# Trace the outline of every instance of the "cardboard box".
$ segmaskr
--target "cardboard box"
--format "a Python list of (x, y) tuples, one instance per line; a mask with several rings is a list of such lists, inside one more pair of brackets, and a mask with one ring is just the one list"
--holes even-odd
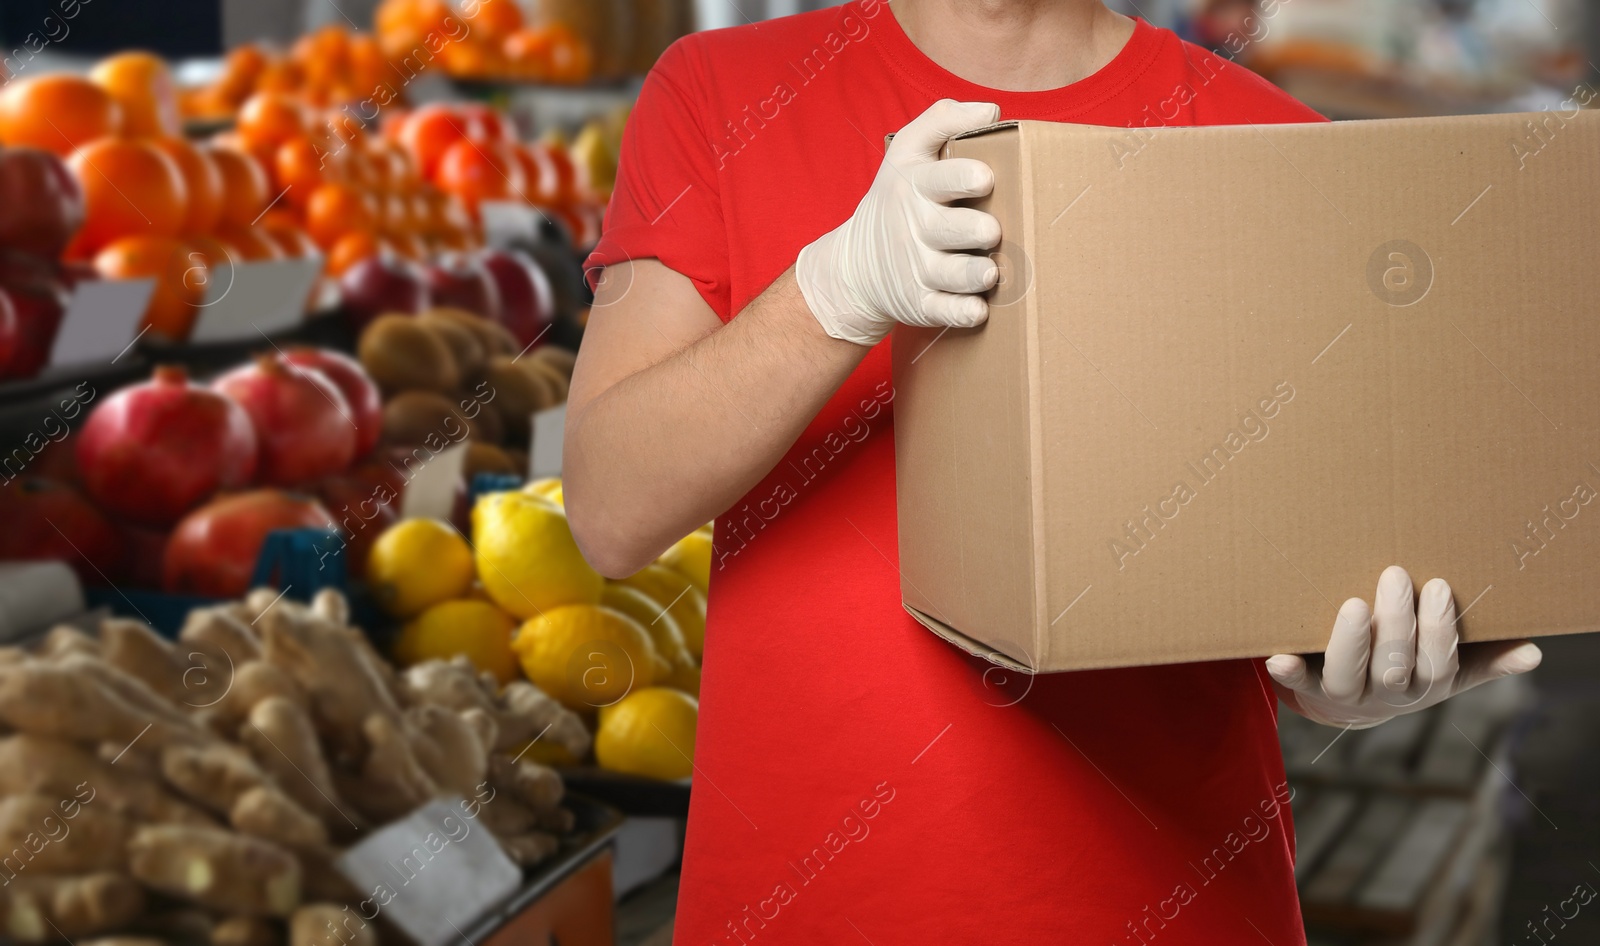
[(894, 343), (900, 560), (905, 608), (936, 633), (1000, 663), (1042, 672), (1322, 651), (1343, 599), (1372, 596), (1382, 568), (1398, 562), (1421, 584), (1438, 575), (1453, 583), (1466, 641), (1600, 629), (1600, 270), (1593, 205), (1600, 190), (1600, 114), (1571, 112), (1314, 125), (1138, 130), (1032, 123), (1008, 124), (952, 142), (947, 152), (990, 162), (999, 183), (982, 205), (1002, 222), (1002, 279), (986, 326), (972, 331), (900, 329)]

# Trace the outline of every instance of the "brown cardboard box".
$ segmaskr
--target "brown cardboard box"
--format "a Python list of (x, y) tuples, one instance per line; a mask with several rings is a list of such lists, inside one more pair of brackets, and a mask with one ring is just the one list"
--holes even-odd
[(894, 342), (900, 558), (905, 607), (938, 634), (1000, 663), (1050, 671), (1321, 651), (1346, 597), (1371, 598), (1381, 569), (1398, 562), (1421, 584), (1436, 575), (1452, 582), (1466, 640), (1600, 630), (1600, 256), (1595, 208), (1600, 191), (1600, 114), (1571, 112), (1315, 125), (1136, 130), (1033, 123), (1010, 124), (950, 143), (949, 153), (990, 162), (1000, 183), (984, 205), (1003, 224), (1002, 279), (985, 328), (942, 332), (902, 328)]

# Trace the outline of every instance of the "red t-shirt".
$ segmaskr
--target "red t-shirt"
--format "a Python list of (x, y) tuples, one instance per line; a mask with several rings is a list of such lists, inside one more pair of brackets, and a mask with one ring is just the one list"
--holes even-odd
[[(889, 341), (870, 353), (769, 476), (717, 522), (694, 782), (674, 943), (685, 945), (756, 943), (1212, 944), (1304, 942), (1292, 871), (1293, 845), (1272, 691), (1260, 662), (1240, 661), (1012, 678), (938, 640), (900, 608)], [(902, 32), (887, 4), (864, 2), (681, 39), (648, 77), (624, 138), (620, 175), (592, 266), (652, 257), (690, 278), (721, 319), (728, 321), (794, 262), (802, 247), (848, 218), (874, 177), (890, 134), (942, 97), (998, 102), (1005, 117), (1107, 125), (1189, 125), (1320, 121), (1320, 117), (1251, 73), (1140, 21), (1128, 46), (1101, 72), (1065, 88), (1033, 93), (996, 92), (962, 80), (927, 59)]]

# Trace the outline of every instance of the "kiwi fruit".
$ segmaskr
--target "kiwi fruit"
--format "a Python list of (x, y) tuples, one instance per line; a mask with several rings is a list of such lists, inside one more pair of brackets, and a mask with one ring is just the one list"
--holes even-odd
[(427, 313), (417, 317), (419, 323), (424, 329), (433, 333), (446, 344), (455, 360), (460, 378), (469, 379), (478, 376), (486, 363), (489, 353), (486, 349), (485, 340), (475, 331), (461, 323), (447, 318), (440, 318)]
[(410, 390), (396, 395), (385, 403), (383, 413), (383, 440), (387, 443), (409, 447), (428, 444), (433, 447), (460, 439), (461, 430), (465, 427), (471, 437), (472, 423), (458, 409), (456, 404), (446, 396), (430, 391)]
[(534, 357), (557, 369), (569, 382), (575, 367), (576, 355), (566, 349), (552, 345), (544, 345), (530, 353), (530, 357)]
[(533, 377), (510, 357), (501, 356), (491, 359), (485, 371), (483, 380), (494, 395), (491, 405), (504, 423), (506, 441), (516, 443), (525, 443), (528, 437), (531, 414), (555, 405), (553, 391), (539, 380)]
[(461, 383), (462, 375), (449, 346), (438, 335), (424, 327), (418, 319), (410, 315), (390, 314), (379, 317), (363, 331), (358, 344), (358, 356), (361, 364), (385, 394), (415, 390), (439, 392), (451, 392)]
[(497, 354), (516, 355), (521, 349), (514, 336), (500, 324), (484, 318), (466, 310), (445, 307), (432, 309), (426, 314), (430, 319), (450, 321), (471, 331), (479, 338), (486, 356), (492, 356)]
[(516, 475), (519, 469), (506, 452), (495, 446), (480, 442), (473, 441), (468, 443), (463, 472), (469, 481), (479, 473)]
[(505, 441), (505, 423), (492, 402), (485, 404), (480, 402), (479, 408), (474, 415), (466, 420), (473, 430), (472, 439), (487, 444), (499, 445)]
[(561, 373), (558, 367), (543, 359), (529, 357), (518, 360), (518, 365), (525, 373), (539, 376), (546, 382), (558, 404), (566, 401), (570, 385), (569, 378)]

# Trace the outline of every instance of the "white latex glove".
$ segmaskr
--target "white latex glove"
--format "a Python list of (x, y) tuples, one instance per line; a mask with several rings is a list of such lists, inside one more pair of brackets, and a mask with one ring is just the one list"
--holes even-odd
[(987, 319), (988, 305), (978, 294), (995, 286), (999, 271), (990, 257), (962, 251), (988, 251), (1000, 243), (1000, 228), (993, 216), (970, 208), (948, 207), (951, 201), (988, 195), (995, 177), (987, 165), (974, 159), (937, 159), (940, 149), (950, 137), (997, 121), (999, 106), (987, 103), (961, 103), (946, 99), (935, 103), (895, 135), (869, 191), (846, 223), (802, 249), (795, 266), (796, 280), (811, 312), (830, 336), (870, 347), (883, 339), (896, 322), (922, 326), (974, 327)]
[(1352, 728), (1369, 728), (1401, 714), (1418, 711), (1491, 680), (1537, 668), (1543, 653), (1528, 641), (1485, 642), (1460, 646), (1455, 605), (1449, 583), (1437, 577), (1426, 584), (1415, 604), (1411, 577), (1401, 566), (1389, 566), (1379, 579), (1374, 608), (1358, 597), (1347, 600), (1341, 608), (1320, 670), (1298, 655), (1276, 655), (1265, 663), (1280, 698), (1298, 713), (1319, 723)]

